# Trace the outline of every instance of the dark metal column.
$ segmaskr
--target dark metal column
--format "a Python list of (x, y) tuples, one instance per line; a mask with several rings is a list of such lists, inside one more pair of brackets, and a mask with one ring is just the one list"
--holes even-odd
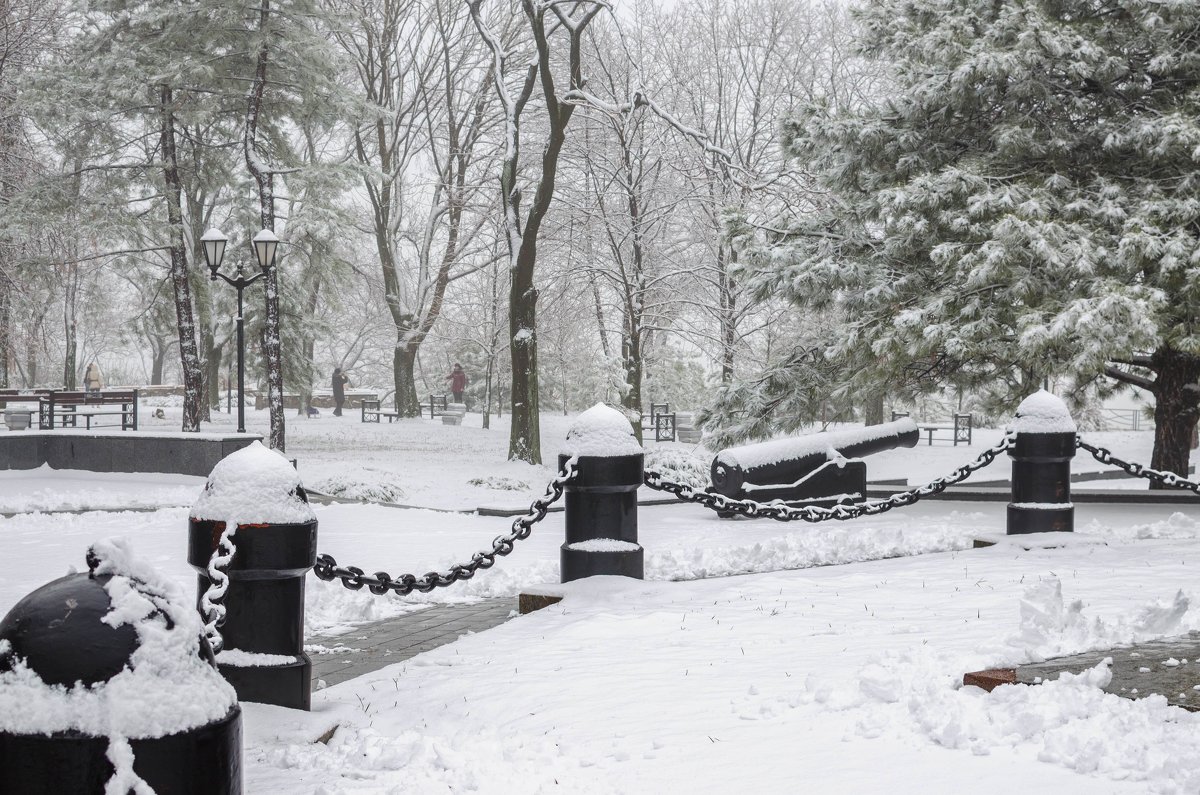
[[(236, 551), (226, 572), (231, 582), (224, 600), (226, 619), (221, 628), (225, 651), (286, 657), (290, 659), (238, 659), (238, 655), (230, 655), (238, 664), (218, 660), (218, 668), (235, 689), (240, 700), (308, 710), (311, 702), (311, 661), (303, 649), (305, 578), (316, 559), (317, 520), (292, 524), (239, 524), (234, 540)], [(198, 594), (204, 594), (210, 585), (207, 566), (224, 530), (224, 522), (190, 518), (188, 561), (198, 572)]]
[(1018, 409), (1012, 429), (1016, 432), (1013, 446), (1008, 453), (1012, 460), (1012, 497), (1007, 509), (1007, 535), (1046, 532), (1073, 532), (1073, 507), (1070, 496), (1071, 459), (1075, 456), (1077, 435), (1067, 407), (1060, 400), (1045, 392), (1039, 392), (1024, 401)]
[[(561, 580), (567, 582), (595, 575), (619, 575), (643, 579), (644, 565), (644, 549), (638, 544), (637, 523), (637, 491), (643, 481), (644, 453), (611, 457), (579, 456), (576, 463), (577, 475), (565, 488), (565, 517), (566, 539), (561, 548)], [(560, 454), (559, 463), (561, 469), (570, 457)]]

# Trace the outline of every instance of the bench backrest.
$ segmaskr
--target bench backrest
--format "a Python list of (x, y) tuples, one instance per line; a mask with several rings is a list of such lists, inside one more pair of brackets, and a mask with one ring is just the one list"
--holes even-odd
[(102, 405), (123, 404), (137, 401), (137, 390), (107, 390), (97, 394), (93, 393), (70, 391), (55, 391), (49, 396), (55, 405), (80, 405), (85, 404)]
[(37, 403), (43, 399), (46, 395), (30, 394), (0, 394), (0, 405), (6, 405), (9, 403)]

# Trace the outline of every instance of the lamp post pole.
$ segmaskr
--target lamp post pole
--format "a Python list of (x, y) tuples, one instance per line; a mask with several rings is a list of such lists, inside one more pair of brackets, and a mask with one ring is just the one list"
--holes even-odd
[(244, 275), (242, 264), (238, 265), (236, 277), (232, 278), (219, 272), (227, 239), (220, 230), (210, 229), (201, 238), (205, 258), (210, 271), (210, 278), (213, 282), (219, 277), (237, 290), (237, 315), (236, 319), (238, 380), (239, 394), (237, 433), (245, 433), (244, 406), (244, 320), (243, 293), (244, 289), (265, 276), (269, 268), (273, 265), (278, 239), (270, 230), (263, 230), (256, 235), (253, 241), (253, 247), (260, 266), (260, 272), (248, 277)]

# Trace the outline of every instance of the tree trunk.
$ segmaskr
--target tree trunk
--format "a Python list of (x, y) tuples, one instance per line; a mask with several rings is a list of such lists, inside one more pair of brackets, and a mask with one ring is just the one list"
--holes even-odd
[(736, 297), (733, 290), (733, 282), (728, 273), (727, 255), (729, 261), (733, 261), (732, 251), (728, 256), (724, 247), (719, 247), (718, 252), (718, 287), (721, 347), (721, 380), (723, 384), (731, 383), (734, 377), (735, 351), (737, 336), (735, 312), (736, 308)]
[[(306, 415), (311, 403), (313, 390), (312, 385), (316, 373), (315, 352), (315, 340), (311, 325), (306, 325), (303, 331), (302, 354), (304, 359), (303, 366), (305, 373), (299, 388), (299, 413)], [(315, 318), (318, 311), (321, 286), (320, 274), (325, 266), (324, 253), (323, 249), (314, 247), (314, 256), (310, 260), (310, 266), (316, 270), (307, 296), (306, 310), (308, 318)]]
[(79, 282), (79, 268), (77, 264), (64, 263), (62, 284), (64, 289), (63, 300), (63, 324), (64, 340), (63, 389), (74, 391), (77, 387), (76, 373), (78, 368), (77, 311), (77, 301)]
[(532, 464), (541, 464), (536, 329), (536, 310), (538, 291), (532, 287), (532, 261), (527, 268), (518, 267), (514, 273), (510, 296), (510, 313), (509, 324), (512, 366), (510, 400), (511, 431), (508, 460), (522, 460)]
[(884, 423), (884, 394), (881, 392), (868, 395), (865, 400), (863, 408), (864, 424), (869, 425), (874, 425)]
[(421, 407), (415, 384), (415, 370), (416, 358), (419, 346), (404, 345), (400, 342), (406, 335), (406, 330), (397, 329), (398, 338), (394, 353), (393, 363), (396, 411), (403, 417), (416, 417), (421, 415)]
[[(1188, 472), (1191, 440), (1200, 412), (1200, 397), (1196, 385), (1200, 377), (1200, 356), (1182, 353), (1164, 346), (1153, 354), (1153, 368), (1157, 374), (1153, 390), (1155, 397), (1155, 442), (1150, 466), (1154, 469), (1172, 472), (1186, 477)], [(1151, 480), (1150, 489), (1168, 488)]]
[(643, 399), (642, 390), (644, 369), (638, 330), (635, 328), (626, 332), (627, 337), (622, 341), (624, 369), (624, 376), (629, 388), (628, 392), (622, 397), (621, 405), (633, 411), (641, 412), (643, 407)]
[(494, 355), (489, 355), (485, 375), (485, 390), (482, 420), (482, 429), (490, 429), (490, 418), (492, 399), (492, 389), (494, 362)]
[[(264, 229), (274, 231), (273, 172), (263, 167), (263, 160), (257, 150), (257, 128), (265, 89), (270, 52), (267, 32), (270, 9), (270, 0), (260, 0), (258, 32), (261, 40), (257, 52), (255, 74), (247, 95), (247, 110), (244, 137), (244, 155), (248, 170), (256, 182), (259, 196), (261, 221)], [(266, 307), (262, 343), (266, 369), (270, 423), (269, 446), (282, 452), (286, 451), (285, 422), (283, 407), (283, 372), (281, 352), (282, 348), (279, 300), (278, 271), (280, 266), (278, 261), (264, 273)]]
[[(221, 393), (220, 386), (223, 355), (222, 349), (214, 344), (213, 336), (209, 334), (204, 335), (207, 350), (205, 360), (206, 404), (208, 421), (211, 421), (211, 412), (214, 407), (219, 410), (221, 402)], [(161, 380), (161, 370), (158, 376)]]
[(186, 243), (184, 237), (180, 202), (182, 191), (177, 161), (172, 89), (163, 84), (160, 88), (160, 150), (163, 162), (166, 203), (171, 240), (169, 248), (170, 260), (170, 274), (173, 285), (184, 391), (182, 430), (186, 432), (199, 432), (200, 404), (202, 400), (201, 368), (197, 349), (188, 271)]
[(10, 378), (11, 332), (10, 281), (4, 271), (4, 263), (0, 261), (0, 389), (10, 389)]

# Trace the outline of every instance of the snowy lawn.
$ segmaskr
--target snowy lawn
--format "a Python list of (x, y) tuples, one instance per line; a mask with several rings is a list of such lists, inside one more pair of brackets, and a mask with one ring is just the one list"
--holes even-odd
[[(1200, 792), (1200, 718), (1154, 699), (1132, 702), (1103, 694), (1095, 682), (1104, 672), (1036, 688), (1002, 688), (990, 695), (960, 685), (963, 672), (1200, 628), (1200, 613), (1186, 601), (1195, 594), (1200, 511), (1182, 506), (1077, 506), (1076, 528), (1107, 543), (1028, 552), (1009, 547), (968, 550), (974, 534), (1004, 530), (1004, 504), (924, 501), (916, 506), (850, 522), (800, 526), (767, 520), (723, 521), (693, 505), (644, 508), (639, 515), (647, 582), (604, 580), (573, 585), (562, 604), (316, 694), (311, 715), (246, 704), (246, 791), (310, 793), (444, 792), (721, 792), (749, 786), (780, 792)], [(137, 555), (191, 590), (196, 578), (184, 561), (187, 512), (174, 489), (200, 491), (187, 480), (42, 471), (0, 474), (0, 498), (41, 511), (0, 518), (5, 555), (0, 614), (36, 586), (83, 564), (83, 550), (96, 538), (125, 535)], [(289, 447), (307, 484), (337, 476), (362, 484), (373, 469), (425, 507), (471, 507), (478, 502), (521, 504), (543, 488), (551, 470), (504, 462), (507, 428), (448, 427), (425, 420), (375, 426), (348, 417), (291, 422)], [(321, 551), (363, 569), (421, 573), (465, 560), (508, 528), (508, 520), (462, 514), (348, 504), (317, 507)], [(381, 598), (308, 578), (308, 633), (327, 632), (435, 602), (506, 596), (557, 579), (563, 515), (556, 512), (493, 569), (450, 589), (405, 599)], [(923, 446), (868, 458), (871, 478), (907, 476), (914, 482), (947, 472), (992, 443), (981, 431), (973, 447)], [(1089, 435), (1135, 461), (1149, 460), (1149, 433)], [(44, 512), (97, 506), (96, 493), (158, 511)], [(547, 416), (542, 432), (548, 462), (568, 421)], [(335, 724), (340, 727), (327, 744), (312, 742)], [(525, 481), (527, 492), (498, 478)]]

